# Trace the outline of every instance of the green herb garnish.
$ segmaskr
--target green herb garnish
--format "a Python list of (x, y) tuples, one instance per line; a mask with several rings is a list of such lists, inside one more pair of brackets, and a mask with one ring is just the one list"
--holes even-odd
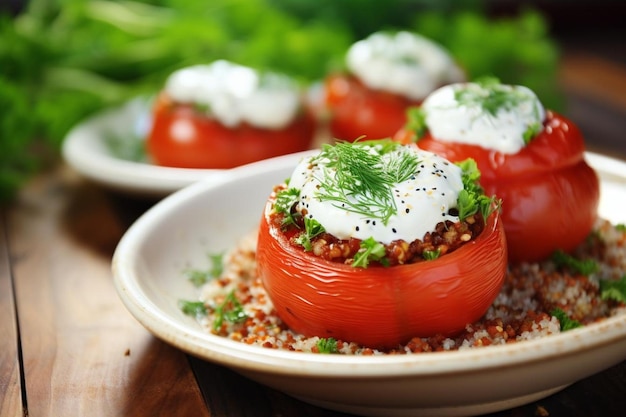
[(457, 207), (459, 214), (459, 219), (462, 221), (480, 211), (485, 221), (493, 211), (499, 208), (500, 202), (494, 197), (489, 197), (485, 195), (482, 187), (480, 186), (479, 181), (481, 175), (476, 163), (473, 159), (470, 158), (456, 163), (462, 170), (462, 180), (464, 189), (460, 191), (457, 200)]
[(209, 281), (210, 279), (219, 277), (223, 272), (223, 254), (210, 254), (209, 257), (211, 261), (211, 268), (207, 270), (192, 269), (185, 271), (188, 280), (193, 283), (194, 286), (199, 287)]
[(425, 250), (422, 254), (423, 258), (426, 260), (434, 260), (439, 258), (440, 254), (440, 250), (439, 249), (431, 251), (432, 250)]
[(334, 338), (321, 338), (317, 341), (316, 345), (318, 349), (319, 353), (326, 354), (331, 354), (338, 353), (337, 342)]
[[(314, 163), (319, 160), (328, 160), (323, 168), (325, 172), (320, 181), (321, 187), (317, 196), (321, 201), (332, 201), (336, 207), (359, 214), (379, 219), (385, 224), (397, 211), (396, 205), (390, 185), (405, 181), (414, 175), (419, 161), (415, 154), (407, 152), (402, 152), (402, 145), (388, 140), (379, 140), (350, 143), (340, 142), (335, 145), (325, 145), (320, 154), (311, 161)], [(397, 157), (390, 158), (385, 155), (396, 151)]]
[(626, 232), (626, 224), (620, 223), (622, 224), (618, 224), (615, 226), (616, 230), (620, 231), (621, 232)]
[(366, 268), (371, 261), (377, 261), (384, 265), (388, 265), (388, 261), (385, 257), (386, 253), (385, 246), (381, 243), (376, 241), (373, 237), (369, 237), (361, 242), (359, 251), (355, 254), (352, 266)]
[(194, 286), (199, 287), (208, 282), (211, 277), (210, 271), (193, 269), (185, 271), (187, 278)]
[(416, 141), (422, 138), (426, 133), (428, 129), (426, 122), (426, 117), (425, 113), (421, 107), (411, 107), (406, 111), (407, 117), (407, 122), (404, 129), (415, 132), (415, 137)]
[(136, 162), (146, 162), (147, 160), (146, 143), (144, 138), (130, 134), (127, 136), (111, 135), (103, 137), (104, 143), (113, 157), (121, 159)]
[(602, 300), (613, 300), (622, 303), (626, 303), (626, 274), (621, 279), (617, 280), (599, 280), (601, 295)]
[(597, 263), (590, 259), (580, 260), (568, 254), (561, 250), (558, 250), (553, 253), (552, 257), (552, 261), (560, 268), (566, 267), (582, 275), (590, 275), (598, 271), (599, 267)]
[(560, 323), (561, 331), (566, 331), (581, 327), (583, 327), (582, 323), (576, 320), (571, 319), (563, 310), (559, 308), (555, 308), (550, 314), (558, 319)]
[(196, 301), (180, 300), (178, 304), (184, 314), (192, 316), (196, 318), (206, 316), (207, 314), (207, 310), (204, 302), (200, 301)]
[(277, 213), (281, 213), (284, 217), (282, 222), (283, 226), (292, 225), (296, 224), (296, 219), (294, 216), (299, 216), (299, 213), (294, 214), (292, 211), (293, 206), (297, 203), (300, 194), (300, 190), (296, 188), (287, 188), (282, 190), (277, 193), (276, 200), (274, 208)]
[(212, 326), (213, 330), (218, 331), (221, 327), (224, 321), (232, 323), (240, 323), (247, 319), (247, 315), (243, 309), (242, 305), (236, 297), (233, 289), (215, 310), (215, 319)]
[[(461, 106), (474, 107), (480, 107), (482, 111), (492, 117), (496, 117), (500, 110), (509, 111), (525, 102), (534, 101), (534, 97), (528, 92), (524, 90), (506, 85), (501, 84), (499, 79), (494, 77), (482, 77), (472, 83), (460, 88), (455, 91), (455, 99)], [(523, 135), (523, 140), (527, 145), (543, 128), (542, 122), (537, 122), (529, 125), (526, 129)], [(537, 119), (539, 114), (539, 109), (536, 104), (533, 109)]]
[(464, 87), (458, 88), (455, 92), (455, 99), (461, 106), (476, 107), (480, 107), (483, 111), (491, 116), (496, 116), (500, 110), (510, 110), (524, 102), (533, 98), (525, 92), (510, 88), (500, 83), (499, 79), (495, 77), (482, 77)]
[(296, 238), (295, 242), (303, 247), (305, 251), (312, 251), (312, 239), (325, 231), (324, 227), (316, 220), (305, 216), (304, 220), (305, 230)]

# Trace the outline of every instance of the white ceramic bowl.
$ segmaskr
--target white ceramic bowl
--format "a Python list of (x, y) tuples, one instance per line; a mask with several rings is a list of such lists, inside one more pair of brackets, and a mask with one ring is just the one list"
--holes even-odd
[[(626, 359), (626, 316), (615, 317), (593, 325), (537, 340), (471, 350), (413, 355), (369, 357), (309, 354), (267, 349), (248, 345), (205, 333), (193, 319), (183, 314), (177, 304), (180, 299), (197, 299), (197, 291), (181, 273), (187, 267), (206, 262), (207, 254), (219, 252), (233, 246), (238, 239), (256, 227), (265, 200), (272, 186), (288, 177), (299, 158), (301, 154), (261, 162), (233, 170), (232, 176), (220, 182), (202, 182), (184, 189), (162, 200), (135, 223), (121, 240), (113, 258), (115, 284), (121, 298), (132, 314), (154, 335), (193, 355), (228, 367), (252, 379), (307, 402), (326, 408), (368, 416), (456, 416), (481, 414), (514, 407), (549, 395), (576, 381), (612, 366)], [(600, 213), (614, 222), (626, 222), (626, 163), (588, 153), (588, 160), (601, 176), (602, 184)]]

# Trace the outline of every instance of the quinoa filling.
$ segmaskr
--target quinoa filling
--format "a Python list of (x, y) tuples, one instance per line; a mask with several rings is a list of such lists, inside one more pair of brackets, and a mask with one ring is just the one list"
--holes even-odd
[[(372, 262), (388, 266), (417, 263), (450, 253), (476, 238), (483, 231), (485, 224), (483, 216), (478, 212), (460, 221), (455, 222), (448, 220), (438, 223), (433, 231), (426, 233), (423, 238), (408, 242), (401, 239), (395, 240), (385, 246), (385, 255), (382, 260)], [(310, 253), (323, 259), (330, 261), (348, 264), (352, 264), (356, 255), (360, 251), (363, 240), (355, 238), (340, 239), (327, 232), (323, 232), (310, 238)], [(278, 212), (273, 212), (270, 217), (270, 222), (277, 227), (294, 247), (302, 248), (301, 241), (306, 228), (304, 223), (305, 211), (298, 215), (293, 207), (291, 221), (286, 225), (285, 214)], [(286, 188), (285, 184), (274, 187), (274, 194)], [(453, 216), (458, 216), (457, 210), (453, 208), (448, 213)]]
[[(469, 349), (513, 343), (550, 336), (577, 327), (589, 325), (626, 312), (626, 227), (599, 219), (588, 239), (579, 246), (566, 263), (555, 258), (533, 263), (523, 263), (509, 268), (501, 292), (483, 317), (474, 323), (469, 323), (461, 333), (453, 337), (438, 335), (426, 338), (416, 337), (397, 347), (385, 350), (375, 349), (348, 341), (303, 336), (290, 330), (277, 315), (256, 273), (256, 232), (246, 236), (217, 262), (224, 267), (212, 278), (200, 284), (201, 289), (200, 300), (192, 303), (200, 308), (190, 312), (208, 332), (240, 342), (265, 348), (317, 353), (333, 353), (349, 355), (380, 355), (411, 354)], [(571, 261), (579, 266), (593, 266), (590, 268), (573, 268)]]

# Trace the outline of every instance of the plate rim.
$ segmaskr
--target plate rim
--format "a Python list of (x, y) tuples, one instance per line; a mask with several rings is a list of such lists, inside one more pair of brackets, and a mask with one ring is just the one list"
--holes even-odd
[(152, 164), (127, 160), (115, 156), (106, 151), (98, 151), (98, 147), (104, 147), (101, 137), (102, 133), (106, 126), (110, 126), (129, 114), (139, 114), (149, 106), (149, 98), (136, 98), (121, 105), (102, 110), (86, 118), (70, 129), (62, 142), (61, 154), (66, 163), (86, 178), (106, 186), (121, 190), (139, 193), (167, 195), (199, 180), (213, 179), (219, 181), (228, 176), (228, 170), (166, 167)]

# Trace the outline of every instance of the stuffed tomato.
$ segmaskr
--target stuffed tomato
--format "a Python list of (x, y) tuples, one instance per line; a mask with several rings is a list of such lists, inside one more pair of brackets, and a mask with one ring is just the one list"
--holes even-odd
[(377, 32), (351, 46), (346, 55), (346, 71), (330, 74), (325, 81), (325, 103), (330, 115), (329, 129), (332, 136), (340, 140), (353, 141), (364, 135), (367, 139), (389, 138), (406, 123), (406, 108), (418, 104), (431, 92), (442, 85), (463, 80), (463, 73), (443, 47), (417, 34), (403, 31), (396, 33)]
[(393, 347), (414, 337), (455, 334), (484, 314), (500, 290), (506, 270), (506, 240), (500, 220), (498, 199), (484, 195), (475, 180), (479, 176), (471, 160), (458, 165), (413, 146), (403, 146), (388, 140), (367, 141), (324, 146), (319, 155), (304, 159), (296, 168), (288, 182), (276, 186), (269, 198), (261, 219), (256, 255), (258, 274), (279, 316), (293, 330), (302, 334), (359, 343), (371, 347)]
[(181, 69), (170, 75), (153, 108), (153, 124), (147, 140), (148, 153), (156, 164), (171, 167), (225, 169), (276, 156), (305, 150), (310, 147), (315, 133), (316, 122), (311, 112), (304, 106), (300, 90), (292, 80), (283, 75), (268, 73), (261, 73), (250, 68), (223, 61), (217, 61), (209, 65), (200, 65)]
[(479, 82), (446, 86), (430, 95), (420, 108), (410, 110), (414, 116), (407, 126), (395, 135), (399, 142), (416, 142), (420, 148), (434, 152), (452, 161), (457, 161), (471, 158), (475, 160), (481, 173), (481, 184), (488, 193), (496, 194), (503, 200), (502, 219), (506, 230), (510, 261), (514, 263), (525, 261), (539, 261), (549, 257), (556, 250), (571, 251), (589, 235), (596, 219), (599, 200), (599, 180), (584, 158), (584, 140), (577, 126), (562, 115), (544, 109), (534, 93), (525, 87), (504, 85), (494, 79)]

